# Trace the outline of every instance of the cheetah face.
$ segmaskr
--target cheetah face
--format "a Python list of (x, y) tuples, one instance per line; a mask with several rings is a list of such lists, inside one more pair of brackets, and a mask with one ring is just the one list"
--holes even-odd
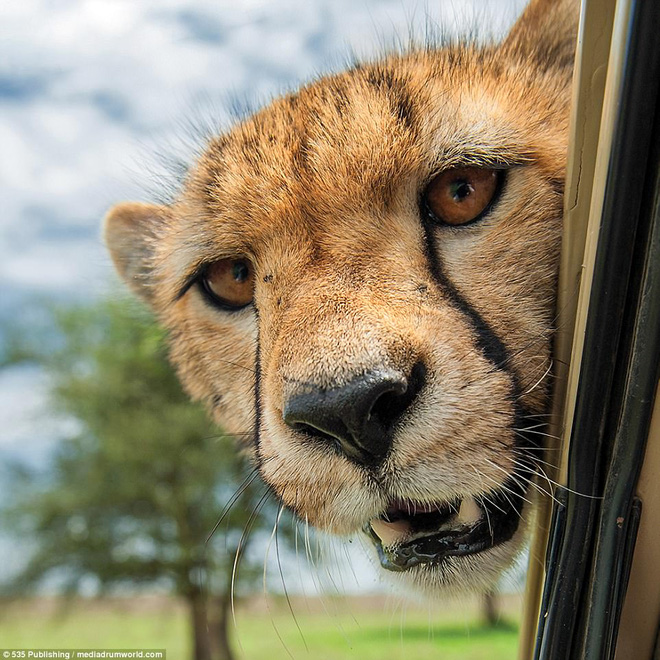
[(574, 17), (566, 4), (535, 2), (500, 47), (462, 45), (395, 56), (320, 80), (276, 102), (211, 142), (191, 170), (179, 197), (168, 207), (127, 203), (113, 208), (106, 221), (106, 238), (120, 274), (151, 304), (171, 333), (171, 356), (190, 395), (205, 402), (215, 419), (239, 440), (276, 496), (303, 520), (339, 535), (365, 534), (372, 542), (382, 566), (428, 589), (488, 588), (518, 553), (533, 512), (531, 480), (535, 472), (546, 420), (556, 273), (559, 248)]

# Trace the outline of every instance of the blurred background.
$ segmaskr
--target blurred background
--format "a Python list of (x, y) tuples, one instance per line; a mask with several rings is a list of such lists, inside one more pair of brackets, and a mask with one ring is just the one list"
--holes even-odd
[(167, 363), (163, 333), (115, 279), (99, 235), (100, 219), (114, 202), (129, 199), (152, 201), (166, 197), (209, 133), (218, 133), (271, 98), (323, 74), (340, 69), (354, 58), (371, 59), (383, 51), (443, 33), (459, 34), (479, 26), (484, 38), (502, 35), (520, 12), (525, 0), (435, 0), (424, 3), (399, 0), (10, 0), (0, 3), (0, 434), (0, 648), (166, 648), (170, 660), (228, 660), (234, 658), (405, 658), (514, 658), (524, 562), (506, 578), (499, 596), (431, 606), (409, 601), (379, 575), (358, 538), (351, 543), (322, 538), (280, 512), (222, 434), (183, 396)]

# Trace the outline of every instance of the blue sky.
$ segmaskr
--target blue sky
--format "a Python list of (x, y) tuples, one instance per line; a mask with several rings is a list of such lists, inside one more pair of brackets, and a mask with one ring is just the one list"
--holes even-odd
[[(497, 34), (503, 32), (521, 10), (525, 0), (430, 0), (424, 3), (401, 0), (95, 0), (9, 0), (0, 4), (0, 326), (30, 315), (46, 300), (93, 299), (116, 286), (99, 234), (100, 218), (113, 203), (125, 199), (150, 200), (167, 188), (171, 165), (189, 161), (196, 145), (192, 126), (204, 126), (219, 132), (233, 121), (233, 108), (256, 107), (276, 95), (318, 75), (341, 68), (353, 53), (367, 59), (413, 34), (423, 37), (427, 25), (455, 32), (476, 23)], [(21, 367), (0, 371), (0, 460), (9, 456), (38, 460), (75, 425), (71, 420), (53, 417), (47, 406), (48, 383), (38, 369)]]
[(433, 27), (444, 25), (453, 30), (474, 20), (475, 13), (489, 12), (488, 28), (507, 25), (522, 3), (515, 0), (435, 0), (425, 3), (400, 0), (164, 0), (156, 2), (125, 0), (21, 0), (0, 3), (0, 142), (3, 146), (0, 162), (1, 236), (0, 287), (14, 290), (64, 294), (97, 294), (108, 280), (108, 260), (98, 240), (99, 219), (112, 203), (123, 198), (148, 198), (160, 175), (156, 152), (172, 157), (190, 158), (187, 123), (206, 122), (219, 131), (231, 122), (231, 105), (257, 104), (318, 74), (342, 67), (352, 51), (366, 58), (414, 32), (423, 36), (427, 21)]

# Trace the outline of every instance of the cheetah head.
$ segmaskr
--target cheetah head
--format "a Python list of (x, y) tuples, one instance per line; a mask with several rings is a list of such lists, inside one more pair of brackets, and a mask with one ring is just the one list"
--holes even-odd
[(492, 584), (520, 550), (534, 510), (530, 480), (535, 473), (548, 405), (551, 337), (559, 246), (575, 19), (573, 2), (534, 0), (501, 45), (464, 44), (412, 51), (321, 79), (274, 102), (227, 133), (209, 141), (176, 199), (168, 206), (128, 203), (113, 207), (105, 221), (106, 240), (119, 273), (154, 309), (171, 336), (171, 357), (189, 394), (205, 403), (216, 420), (238, 438), (277, 497), (301, 519), (338, 535), (366, 534), (383, 566), (430, 590), (482, 589)]

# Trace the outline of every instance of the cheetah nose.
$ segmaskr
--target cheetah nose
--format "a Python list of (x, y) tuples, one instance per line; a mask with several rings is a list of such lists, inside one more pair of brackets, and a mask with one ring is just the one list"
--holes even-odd
[(422, 362), (417, 362), (408, 377), (397, 371), (388, 369), (373, 370), (336, 388), (322, 388), (305, 386), (305, 390), (291, 395), (285, 404), (283, 417), (286, 424), (336, 448), (349, 459), (362, 466), (376, 466), (382, 462), (391, 447), (393, 426), (411, 405), (424, 384), (426, 369)]

